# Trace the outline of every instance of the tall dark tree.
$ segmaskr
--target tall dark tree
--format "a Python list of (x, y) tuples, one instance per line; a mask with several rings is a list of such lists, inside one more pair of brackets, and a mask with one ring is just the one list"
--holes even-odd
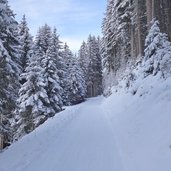
[(89, 61), (88, 68), (88, 76), (87, 83), (88, 81), (87, 94), (88, 92), (87, 96), (90, 97), (91, 97), (103, 94), (102, 93), (102, 61), (100, 53), (99, 45), (97, 39), (93, 36), (90, 35), (88, 39), (87, 45), (88, 49), (88, 57)]
[(73, 54), (69, 48), (70, 47), (66, 44), (68, 43), (65, 43), (63, 49), (62, 53), (63, 63), (63, 72), (62, 79), (63, 95), (62, 97), (64, 105), (69, 105), (70, 103), (69, 97), (68, 94), (68, 92), (69, 94), (68, 89), (66, 85), (68, 85), (68, 83), (69, 79), (68, 81), (69, 70), (69, 66), (73, 57)]
[[(52, 45), (50, 45), (51, 49), (53, 49), (54, 61), (57, 69), (57, 71), (58, 69), (57, 74), (59, 78), (60, 86), (62, 87), (64, 86), (64, 82), (63, 79), (64, 81), (65, 69), (65, 65), (63, 55), (63, 50), (62, 43), (59, 38), (59, 35), (57, 34), (57, 30), (55, 27), (53, 30), (51, 41), (52, 41), (51, 43)], [(60, 93), (63, 94), (63, 91)], [(52, 47), (53, 45), (53, 48)]]
[(84, 101), (86, 94), (86, 86), (84, 77), (83, 72), (78, 63), (78, 58), (74, 57), (73, 56), (68, 68), (67, 86), (69, 103), (71, 105), (77, 104)]
[(21, 73), (21, 69), (19, 63), (20, 56), (19, 49), (19, 45), (20, 43), (18, 38), (17, 29), (18, 24), (15, 19), (13, 13), (8, 4), (8, 0), (1, 0), (0, 3), (0, 83), (1, 87), (0, 92), (0, 115), (1, 119), (0, 128), (0, 132), (4, 137), (5, 141), (5, 145), (11, 142), (13, 138), (13, 131), (12, 124), (14, 116), (13, 111), (15, 110), (16, 104), (16, 100), (18, 95), (19, 81), (19, 74)]
[(63, 55), (65, 66), (64, 74), (64, 78), (63, 83), (64, 81), (64, 85), (63, 90), (64, 88), (63, 100), (65, 105), (71, 105), (79, 103), (83, 101), (84, 101), (86, 94), (86, 88), (84, 76), (83, 70), (81, 69), (79, 61), (77, 57), (73, 55), (73, 54), (69, 48), (69, 47), (65, 42), (64, 48)]
[(18, 27), (19, 32), (19, 36), (21, 45), (20, 44), (21, 54), (21, 58), (20, 63), (21, 61), (22, 71), (24, 72), (27, 65), (29, 59), (32, 54), (33, 42), (32, 37), (29, 32), (29, 30), (26, 19), (25, 15), (24, 14), (21, 22)]
[(50, 45), (52, 33), (51, 27), (46, 24), (44, 26), (40, 27), (36, 36), (35, 45), (36, 46), (42, 47), (41, 48), (41, 49), (43, 52), (43, 54), (44, 52), (45, 54), (48, 49)]
[(78, 54), (79, 56), (78, 55), (79, 59), (79, 64), (82, 70), (84, 75), (84, 79), (86, 80), (89, 78), (87, 76), (88, 72), (87, 74), (88, 70), (88, 66), (89, 62), (88, 53), (87, 45), (85, 41), (84, 40), (81, 46)]

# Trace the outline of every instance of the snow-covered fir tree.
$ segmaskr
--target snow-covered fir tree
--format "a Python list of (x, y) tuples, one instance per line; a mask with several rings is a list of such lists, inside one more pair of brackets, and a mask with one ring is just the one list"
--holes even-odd
[(79, 53), (79, 62), (80, 66), (83, 71), (84, 77), (85, 82), (86, 80), (86, 95), (87, 97), (91, 97), (99, 95), (102, 93), (102, 65), (101, 46), (101, 42), (100, 37), (97, 38), (94, 36), (89, 35), (87, 42), (88, 43), (83, 42), (80, 48)]
[(27, 65), (27, 63), (32, 53), (33, 42), (32, 37), (29, 32), (29, 29), (27, 25), (26, 17), (24, 14), (21, 22), (18, 27), (19, 32), (19, 36), (21, 45), (20, 44), (21, 54), (21, 59), (20, 61), (21, 63), (23, 73)]
[(151, 28), (146, 38), (145, 45), (146, 47), (145, 52), (145, 56), (143, 62), (143, 64), (145, 75), (146, 76), (150, 74), (156, 75), (160, 71), (163, 77), (167, 77), (171, 75), (171, 42), (168, 41), (168, 36), (160, 31), (159, 22), (160, 21), (154, 20), (153, 19)]
[(43, 60), (42, 59), (43, 67), (43, 71), (44, 69), (43, 75), (44, 81), (46, 86), (45, 87), (48, 97), (48, 98), (50, 102), (49, 108), (51, 111), (49, 116), (53, 116), (58, 112), (62, 110), (62, 99), (63, 89), (61, 86), (61, 82), (58, 75), (60, 72), (57, 67), (57, 60), (56, 62), (58, 55), (57, 57), (56, 48), (53, 39), (48, 50), (47, 51), (45, 56)]
[[(46, 25), (40, 28), (36, 37), (34, 48), (34, 52), (29, 61), (29, 65), (26, 68), (25, 73), (21, 75), (26, 81), (22, 86), (19, 92), (20, 96), (18, 100), (19, 106), (18, 112), (21, 117), (19, 125), (20, 125), (18, 132), (21, 134), (16, 135), (17, 138), (22, 135), (30, 132), (50, 117), (54, 116), (58, 112), (62, 110), (62, 100), (61, 98), (63, 90), (61, 87), (59, 77), (60, 70), (58, 69), (59, 49), (57, 40), (56, 30), (52, 35), (50, 26)], [(44, 34), (41, 33), (43, 29)]]
[(50, 102), (48, 98), (47, 92), (45, 88), (46, 86), (43, 75), (44, 74), (44, 70), (40, 64), (40, 62), (39, 58), (42, 58), (43, 53), (41, 51), (42, 51), (40, 47), (40, 51), (38, 48), (34, 53), (33, 55), (30, 59), (29, 64), (26, 68), (26, 72), (22, 76), (25, 77), (26, 81), (21, 87), (21, 88), (19, 92), (19, 97), (18, 101), (19, 105), (19, 114), (21, 118), (20, 122), (20, 126), (18, 130), (18, 135), (16, 135), (17, 139), (20, 136), (30, 132), (36, 127), (40, 124), (44, 122), (47, 118), (50, 111), (48, 107), (50, 104)]
[(16, 104), (16, 100), (18, 95), (19, 81), (19, 75), (21, 71), (19, 63), (20, 56), (19, 49), (19, 45), (20, 43), (18, 38), (17, 29), (18, 24), (15, 19), (13, 13), (8, 4), (8, 0), (1, 0), (0, 3), (0, 86), (1, 84), (0, 93), (0, 115), (1, 119), (0, 128), (0, 132), (4, 137), (4, 146), (5, 146), (11, 142), (12, 142), (13, 136), (13, 127), (12, 127), (14, 120), (14, 116), (13, 111), (15, 110)]
[[(52, 34), (51, 43), (52, 45), (50, 46), (53, 46), (53, 50), (54, 60), (56, 67), (58, 71), (57, 72), (58, 78), (59, 76), (60, 86), (63, 87), (64, 87), (64, 81), (65, 69), (65, 65), (63, 55), (63, 50), (62, 43), (59, 39), (59, 35), (57, 34), (57, 30), (58, 29), (54, 28)], [(63, 94), (63, 91), (60, 93)]]
[(93, 36), (90, 35), (87, 42), (88, 54), (89, 63), (88, 66), (88, 72), (87, 77), (88, 75), (87, 84), (88, 82), (87, 91), (87, 96), (90, 97), (96, 96), (102, 94), (102, 61), (100, 53), (99, 45), (97, 39)]
[(69, 105), (70, 103), (69, 97), (68, 95), (69, 93), (66, 85), (67, 85), (69, 80), (68, 79), (69, 72), (68, 71), (69, 65), (71, 62), (72, 57), (73, 59), (73, 54), (69, 48), (70, 47), (66, 44), (68, 43), (65, 43), (63, 49), (62, 53), (63, 63), (63, 68), (62, 83), (63, 93), (62, 97), (64, 105)]
[(64, 48), (62, 55), (64, 60), (64, 69), (63, 86), (64, 92), (63, 97), (63, 101), (65, 105), (71, 105), (79, 103), (83, 101), (84, 101), (86, 89), (85, 83), (84, 74), (79, 64), (78, 58), (74, 56), (70, 49), (69, 50), (69, 46), (65, 43)]
[(52, 34), (51, 27), (46, 24), (44, 26), (40, 27), (36, 36), (36, 41), (35, 41), (37, 46), (41, 47), (41, 48), (43, 52), (43, 53), (47, 53), (46, 52), (48, 49), (50, 45), (51, 39)]
[(103, 41), (104, 51), (103, 49), (104, 57), (104, 63), (105, 69), (109, 72), (113, 72), (115, 73), (119, 71), (117, 70), (123, 70), (127, 67), (128, 58), (130, 58), (131, 47), (130, 40), (130, 27), (131, 23), (132, 5), (131, 7), (132, 2), (128, 0), (108, 0), (107, 4), (106, 13), (102, 23)]
[(114, 62), (113, 58), (110, 53), (110, 52), (112, 48), (112, 43), (113, 45), (112, 39), (114, 35), (113, 34), (112, 23), (113, 25), (112, 17), (112, 13), (115, 11), (113, 10), (114, 4), (114, 0), (108, 0), (107, 2), (107, 6), (105, 16), (102, 23), (103, 42), (103, 53), (101, 54), (105, 54), (103, 58), (104, 58), (104, 64), (103, 64), (106, 69), (110, 71), (110, 70), (114, 69)]
[(78, 56), (79, 60), (79, 64), (82, 70), (84, 75), (84, 79), (87, 80), (88, 65), (89, 63), (88, 52), (87, 45), (85, 41), (84, 40), (79, 50)]
[(67, 84), (66, 87), (68, 95), (68, 99), (69, 105), (72, 105), (77, 104), (84, 101), (86, 94), (86, 86), (85, 82), (84, 75), (83, 71), (79, 65), (77, 56), (71, 56), (70, 62), (68, 66)]
[(56, 56), (54, 57), (55, 59), (56, 66), (58, 70), (59, 74), (59, 76), (62, 75), (63, 71), (64, 59), (62, 57), (62, 43), (59, 39), (59, 35), (57, 34), (57, 30), (58, 29), (54, 28), (52, 34), (51, 43), (49, 44), (54, 44), (49, 46), (53, 46), (53, 49), (54, 53)]

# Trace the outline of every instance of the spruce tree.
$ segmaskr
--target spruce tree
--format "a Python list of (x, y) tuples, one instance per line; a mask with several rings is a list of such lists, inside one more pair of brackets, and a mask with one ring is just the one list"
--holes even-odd
[(145, 44), (146, 48), (144, 52), (145, 52), (145, 56), (143, 60), (143, 63), (145, 75), (146, 76), (150, 74), (156, 75), (160, 71), (163, 77), (168, 77), (171, 73), (171, 42), (168, 41), (168, 36), (164, 33), (161, 32), (159, 26), (159, 21), (153, 20), (152, 23), (151, 30), (150, 28), (149, 33), (146, 38)]
[(87, 81), (88, 83), (87, 92), (88, 97), (91, 97), (99, 95), (102, 93), (102, 62), (100, 52), (99, 45), (97, 39), (93, 36), (90, 35), (88, 39), (87, 45), (88, 47), (88, 56), (89, 60), (88, 69), (88, 77)]
[(54, 43), (54, 42), (53, 38), (52, 41), (48, 50), (47, 51), (45, 56), (43, 60), (42, 59), (43, 67), (43, 71), (44, 69), (43, 76), (43, 77), (45, 81), (45, 88), (48, 96), (49, 102), (50, 100), (49, 110), (51, 110), (51, 112), (49, 116), (53, 116), (58, 112), (62, 110), (62, 99), (63, 89), (62, 89), (59, 75), (58, 75), (60, 72), (57, 67), (58, 61), (57, 62), (58, 57), (56, 46)]
[(73, 57), (73, 54), (69, 48), (69, 47), (66, 42), (64, 45), (64, 48), (62, 52), (63, 64), (63, 68), (62, 83), (63, 93), (62, 97), (64, 105), (68, 105), (70, 104), (69, 95), (68, 89), (66, 85), (68, 85), (68, 80), (69, 82), (68, 78), (69, 72), (69, 66)]
[[(133, 8), (132, 1), (128, 0), (119, 0), (121, 1), (115, 0), (108, 0), (107, 5), (105, 16), (103, 20), (102, 27), (103, 39), (102, 37), (103, 43), (103, 59), (104, 63), (103, 65), (107, 73), (112, 73), (112, 71), (115, 75), (118, 74), (118, 71), (123, 71), (127, 68), (128, 61), (131, 55), (131, 31), (130, 27), (131, 25), (133, 30), (135, 26), (132, 26), (134, 23), (135, 18), (133, 18)], [(144, 16), (141, 16), (142, 20)], [(141, 27), (143, 27), (146, 25), (144, 24), (145, 25)], [(138, 1), (137, 4), (139, 3)]]
[(41, 47), (41, 50), (43, 51), (44, 55), (48, 49), (50, 45), (51, 39), (52, 34), (51, 27), (46, 24), (44, 26), (40, 27), (36, 36), (35, 45), (36, 46)]
[(21, 75), (26, 81), (22, 86), (19, 92), (20, 96), (18, 100), (19, 106), (19, 115), (21, 116), (20, 125), (18, 131), (19, 133), (16, 138), (32, 131), (50, 117), (54, 116), (58, 112), (62, 110), (62, 97), (63, 89), (61, 88), (61, 84), (59, 76), (61, 72), (61, 67), (59, 51), (60, 47), (58, 37), (56, 33), (56, 28), (52, 34), (51, 32), (51, 28), (46, 25), (40, 28), (36, 37), (34, 48), (34, 52), (29, 60), (29, 64), (26, 68), (25, 73)]
[(89, 63), (88, 53), (87, 44), (85, 42), (84, 40), (80, 48), (79, 53), (79, 64), (82, 70), (84, 75), (84, 79), (87, 80), (88, 65)]
[(16, 107), (16, 100), (18, 96), (19, 80), (19, 75), (21, 71), (19, 60), (20, 59), (19, 46), (20, 43), (18, 38), (17, 29), (18, 24), (15, 19), (13, 13), (8, 4), (8, 0), (1, 0), (0, 3), (0, 11), (1, 15), (0, 20), (0, 83), (1, 87), (0, 92), (0, 116), (2, 121), (0, 124), (0, 132), (4, 137), (5, 142), (4, 143), (5, 146), (12, 142), (13, 136), (13, 127), (12, 127), (14, 119), (13, 120), (14, 116), (13, 110), (14, 111)]
[(68, 99), (69, 105), (72, 105), (77, 104), (84, 101), (86, 94), (86, 86), (83, 71), (80, 66), (78, 62), (78, 58), (72, 56), (72, 57), (68, 66), (67, 84), (66, 86), (68, 94)]
[(62, 43), (59, 39), (59, 35), (57, 34), (57, 30), (58, 29), (54, 28), (52, 34), (52, 36), (51, 41), (52, 41), (50, 46), (53, 46), (54, 61), (57, 69), (58, 71), (57, 75), (58, 75), (60, 82), (61, 87), (63, 87), (63, 78), (65, 71), (64, 72), (65, 68), (64, 69), (65, 65), (64, 60), (62, 53), (63, 53), (62, 50)]
[(42, 123), (46, 120), (50, 112), (48, 107), (50, 104), (50, 102), (48, 98), (47, 92), (45, 88), (46, 86), (43, 75), (44, 71), (41, 65), (40, 66), (40, 62), (39, 58), (41, 58), (43, 54), (42, 55), (41, 48), (39, 49), (41, 50), (37, 49), (34, 53), (34, 54), (30, 59), (29, 64), (26, 68), (26, 72), (22, 75), (25, 77), (26, 81), (22, 86), (19, 92), (19, 97), (18, 101), (19, 105), (19, 114), (21, 118), (20, 123), (20, 127), (17, 133), (21, 134), (16, 136), (18, 137), (27, 133), (31, 132), (36, 127)]
[(32, 37), (29, 33), (29, 27), (28, 29), (26, 18), (24, 14), (21, 22), (18, 27), (19, 32), (19, 36), (21, 45), (20, 44), (21, 54), (21, 60), (22, 72), (24, 72), (27, 65), (29, 59), (32, 53), (33, 42)]

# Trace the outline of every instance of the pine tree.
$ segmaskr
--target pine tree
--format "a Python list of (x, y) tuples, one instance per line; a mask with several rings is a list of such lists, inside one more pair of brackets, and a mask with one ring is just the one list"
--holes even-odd
[(50, 117), (54, 116), (58, 112), (62, 110), (62, 98), (61, 98), (63, 91), (60, 80), (59, 76), (61, 72), (61, 58), (59, 53), (60, 47), (58, 37), (56, 33), (56, 28), (52, 34), (49, 26), (45, 25), (44, 27), (40, 28), (36, 37), (34, 48), (34, 52), (29, 61), (29, 65), (26, 68), (26, 72), (22, 76), (26, 81), (22, 86), (19, 92), (20, 96), (18, 100), (19, 106), (18, 112), (21, 117), (20, 124), (18, 131), (19, 133), (16, 138), (32, 131)]
[(19, 36), (21, 44), (20, 48), (21, 50), (21, 58), (20, 62), (21, 60), (22, 71), (24, 72), (25, 69), (27, 65), (27, 63), (32, 53), (33, 42), (32, 37), (29, 33), (29, 28), (28, 28), (26, 19), (25, 15), (24, 15), (21, 22), (18, 27), (19, 29)]
[(69, 94), (68, 89), (66, 85), (68, 85), (68, 80), (69, 82), (68, 78), (69, 72), (69, 66), (73, 57), (73, 54), (69, 48), (69, 47), (66, 42), (64, 45), (63, 53), (62, 51), (63, 64), (63, 68), (62, 83), (63, 93), (62, 97), (64, 105), (70, 105)]
[(48, 50), (47, 51), (45, 56), (43, 60), (42, 60), (44, 72), (43, 76), (45, 80), (45, 84), (46, 86), (45, 88), (47, 92), (48, 98), (50, 102), (50, 104), (49, 108), (51, 111), (50, 116), (53, 116), (58, 112), (62, 110), (62, 99), (63, 89), (62, 89), (60, 80), (58, 74), (60, 74), (60, 70), (58, 70), (57, 65), (58, 67), (57, 59), (59, 59), (58, 56), (58, 51), (56, 45), (54, 41), (54, 39), (52, 39), (52, 41)]
[(88, 78), (87, 82), (88, 82), (87, 92), (88, 97), (91, 97), (99, 95), (102, 93), (102, 62), (100, 52), (99, 45), (97, 39), (93, 36), (90, 35), (88, 39), (87, 45), (88, 47), (88, 56), (89, 60), (88, 69)]
[(145, 76), (149, 75), (150, 74), (156, 75), (160, 71), (163, 77), (168, 77), (171, 73), (171, 42), (168, 41), (168, 37), (165, 33), (161, 33), (159, 26), (159, 21), (157, 21), (153, 20), (152, 23), (151, 30), (150, 28), (149, 33), (146, 38), (145, 45), (146, 47), (145, 52), (145, 56), (143, 61)]
[(42, 55), (41, 48), (34, 52), (34, 54), (30, 59), (29, 64), (26, 68), (26, 72), (22, 75), (24, 75), (26, 79), (26, 81), (22, 86), (19, 92), (19, 97), (18, 101), (19, 105), (19, 115), (21, 116), (20, 125), (18, 132), (21, 135), (17, 135), (17, 139), (20, 136), (30, 132), (36, 127), (42, 123), (46, 120), (50, 111), (49, 112), (48, 106), (50, 105), (50, 101), (49, 101), (46, 89), (45, 90), (46, 85), (43, 76), (44, 71), (41, 65), (40, 64), (39, 58), (41, 58), (43, 54)]
[(63, 86), (63, 81), (64, 69), (65, 71), (64, 66), (65, 66), (64, 62), (64, 59), (62, 53), (63, 53), (62, 50), (62, 43), (59, 39), (59, 35), (57, 35), (57, 30), (55, 27), (52, 34), (51, 42), (52, 40), (51, 44), (53, 44), (50, 46), (53, 46), (53, 51), (56, 67), (58, 71), (58, 74), (57, 72), (60, 82), (60, 84), (63, 88), (62, 84)]
[(42, 50), (44, 54), (45, 54), (48, 49), (50, 45), (51, 39), (52, 34), (51, 27), (46, 24), (44, 26), (40, 27), (36, 36), (35, 45), (36, 46), (41, 47)]
[(18, 95), (19, 81), (19, 75), (21, 71), (19, 63), (20, 56), (19, 55), (19, 45), (20, 43), (18, 39), (17, 28), (18, 24), (14, 18), (14, 15), (12, 11), (8, 5), (8, 1), (6, 0), (1, 0), (0, 3), (0, 11), (1, 15), (0, 20), (0, 83), (1, 87), (0, 92), (0, 116), (2, 119), (2, 123), (0, 123), (0, 132), (4, 137), (5, 141), (4, 144), (5, 146), (12, 142), (13, 136), (13, 129), (12, 125), (13, 119), (14, 118), (13, 111), (15, 110), (16, 104), (16, 100)]
[(80, 48), (79, 53), (79, 64), (82, 70), (84, 75), (84, 79), (87, 80), (88, 65), (89, 63), (88, 53), (87, 44), (85, 42), (84, 40)]
[(25, 70), (25, 72), (21, 76), (25, 81), (25, 82), (21, 87), (19, 93), (18, 104), (18, 108), (16, 113), (18, 113), (20, 120), (19, 120), (17, 133), (15, 136), (16, 140), (17, 139), (21, 136), (32, 131), (38, 126), (44, 122), (48, 117), (48, 115), (51, 115), (50, 111), (48, 107), (50, 106), (50, 101), (49, 101), (46, 89), (45, 78), (42, 76), (44, 75), (43, 60), (46, 56), (46, 52), (49, 47), (51, 35), (50, 34), (48, 40), (47, 37), (47, 31), (47, 27), (49, 32), (50, 28), (50, 27), (46, 25), (47, 26), (39, 28), (38, 32), (35, 39), (32, 56), (29, 58), (28, 65)]
[(114, 70), (114, 62), (113, 57), (111, 53), (112, 49), (112, 47), (114, 44), (113, 39), (114, 35), (113, 28), (111, 28), (115, 25), (114, 24), (113, 22), (115, 18), (116, 20), (116, 15), (112, 20), (112, 16), (115, 11), (113, 9), (115, 5), (114, 2), (114, 0), (108, 0), (107, 3), (107, 7), (106, 11), (105, 16), (102, 23), (103, 42), (104, 47), (103, 47), (104, 49), (103, 54), (105, 54), (103, 58), (104, 58), (104, 66), (107, 70), (108, 71), (110, 72), (110, 70)]
[(63, 85), (64, 92), (63, 97), (63, 101), (65, 105), (71, 105), (79, 103), (83, 101), (85, 101), (84, 100), (86, 93), (86, 88), (84, 74), (80, 66), (79, 59), (73, 55), (73, 54), (69, 48), (69, 47), (65, 42), (64, 49), (62, 55), (62, 56), (64, 60), (64, 66)]
[(115, 75), (120, 73), (118, 72), (120, 71), (124, 71), (126, 68), (131, 55), (131, 33), (130, 28), (132, 20), (132, 2), (128, 0), (108, 0), (107, 5), (107, 7), (105, 17), (103, 20), (102, 27), (103, 39), (102, 37), (103, 42), (103, 46), (102, 50), (103, 54), (102, 53), (103, 59), (103, 63), (104, 69), (107, 73), (111, 73), (112, 71)]
[(70, 105), (78, 104), (79, 103), (84, 101), (86, 94), (86, 86), (84, 77), (83, 72), (80, 67), (78, 62), (78, 58), (74, 57), (71, 58), (68, 68), (67, 84), (66, 86), (68, 94), (68, 100)]

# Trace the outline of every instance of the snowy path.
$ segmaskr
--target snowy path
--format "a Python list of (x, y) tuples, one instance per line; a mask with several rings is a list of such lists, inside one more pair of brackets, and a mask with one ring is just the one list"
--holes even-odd
[[(39, 129), (29, 140), (23, 138), (23, 142), (26, 141), (17, 147), (17, 143), (3, 154), (0, 154), (0, 170), (3, 171), (48, 171), (114, 171), (123, 171), (123, 170), (119, 154), (115, 145), (115, 141), (113, 132), (107, 119), (100, 106), (100, 100), (95, 98), (86, 102), (87, 103), (82, 104), (74, 110), (76, 116), (71, 120), (68, 123), (55, 133), (55, 129), (47, 130), (44, 128), (45, 135), (43, 134), (44, 138), (40, 137), (42, 133), (39, 133)], [(36, 136), (37, 140), (35, 143), (30, 141)], [(25, 147), (21, 146), (26, 143)], [(48, 132), (53, 130), (53, 133)], [(7, 164), (7, 160), (9, 163)], [(35, 147), (28, 147), (33, 146)]]

